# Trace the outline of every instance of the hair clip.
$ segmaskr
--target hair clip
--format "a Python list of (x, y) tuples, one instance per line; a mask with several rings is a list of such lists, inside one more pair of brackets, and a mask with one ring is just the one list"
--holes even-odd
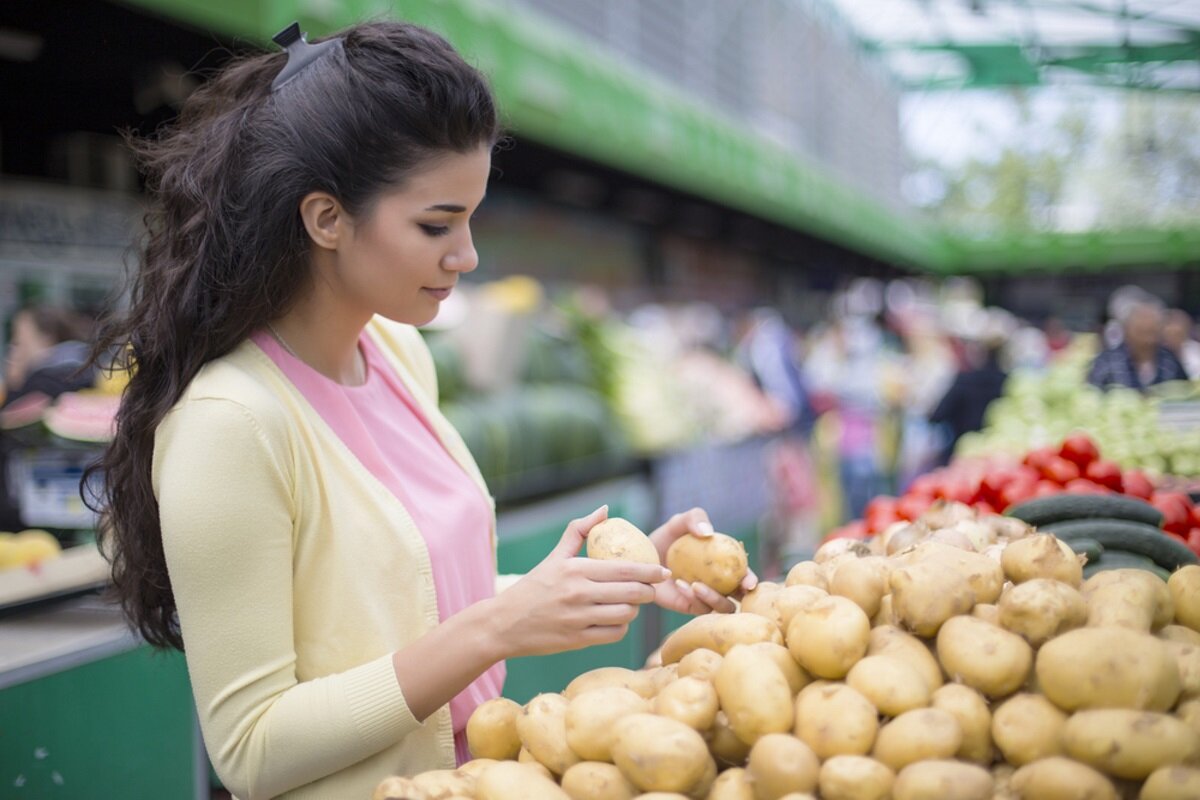
[(340, 37), (323, 41), (312, 45), (308, 44), (306, 36), (301, 30), (298, 22), (294, 22), (273, 36), (273, 41), (286, 50), (288, 59), (283, 69), (272, 83), (272, 92), (289, 81), (306, 68), (311, 63), (341, 47), (342, 41)]

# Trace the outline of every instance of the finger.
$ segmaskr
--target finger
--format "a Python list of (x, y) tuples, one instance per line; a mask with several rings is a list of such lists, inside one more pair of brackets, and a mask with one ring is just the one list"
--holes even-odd
[(637, 582), (595, 582), (590, 585), (589, 598), (596, 603), (607, 603), (646, 604), (654, 601), (656, 593), (654, 587), (645, 583)]
[(595, 626), (587, 628), (582, 632), (581, 637), (586, 646), (611, 643), (622, 640), (628, 634), (628, 625)]
[(560, 541), (550, 555), (562, 558), (570, 558), (578, 555), (588, 533), (592, 527), (607, 519), (608, 506), (604, 505), (585, 517), (574, 520), (568, 525)]
[(709, 606), (715, 611), (719, 613), (733, 613), (737, 608), (730, 599), (722, 595), (703, 583), (695, 582), (691, 586), (697, 599)]
[(749, 570), (741, 583), (741, 587), (743, 591), (748, 592), (753, 590), (759, 584), (759, 579), (753, 570)]
[(646, 584), (658, 583), (670, 577), (670, 571), (661, 566), (630, 561), (590, 559), (579, 559), (580, 573), (590, 580), (602, 582), (627, 582), (634, 581)]
[(612, 604), (598, 604), (592, 607), (587, 616), (590, 626), (626, 625), (632, 622), (637, 616), (640, 606), (624, 603), (616, 603)]
[(714, 529), (707, 513), (703, 508), (695, 507), (685, 512), (686, 528), (691, 534), (704, 538), (711, 537), (714, 533)]

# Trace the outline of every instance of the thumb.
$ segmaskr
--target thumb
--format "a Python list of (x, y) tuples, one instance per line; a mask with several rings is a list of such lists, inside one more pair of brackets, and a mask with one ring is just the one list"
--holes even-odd
[(573, 520), (567, 527), (561, 539), (552, 552), (551, 556), (566, 559), (577, 556), (591, 528), (608, 518), (608, 504), (602, 506), (584, 518)]

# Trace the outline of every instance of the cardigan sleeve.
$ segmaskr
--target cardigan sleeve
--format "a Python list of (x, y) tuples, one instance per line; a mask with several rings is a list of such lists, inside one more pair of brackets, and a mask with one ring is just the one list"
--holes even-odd
[(248, 408), (225, 398), (185, 399), (157, 429), (153, 475), (159, 505), (163, 545), (185, 644), (187, 663), (206, 745), (218, 774), (234, 795), (244, 800), (271, 797), (342, 770), (395, 743), (421, 725), (409, 709), (395, 677), (390, 654), (341, 673), (299, 683), (293, 635), (293, 483), (288, 446), (282, 437), (269, 438)]

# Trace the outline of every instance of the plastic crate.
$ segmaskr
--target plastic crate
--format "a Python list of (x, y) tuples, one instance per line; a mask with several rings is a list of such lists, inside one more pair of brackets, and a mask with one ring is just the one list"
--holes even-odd
[(103, 455), (100, 448), (63, 449), (51, 448), (16, 450), (10, 459), (8, 479), (11, 493), (18, 499), (24, 523), (30, 527), (88, 530), (95, 527), (97, 515), (84, 505), (80, 492), (84, 469)]

